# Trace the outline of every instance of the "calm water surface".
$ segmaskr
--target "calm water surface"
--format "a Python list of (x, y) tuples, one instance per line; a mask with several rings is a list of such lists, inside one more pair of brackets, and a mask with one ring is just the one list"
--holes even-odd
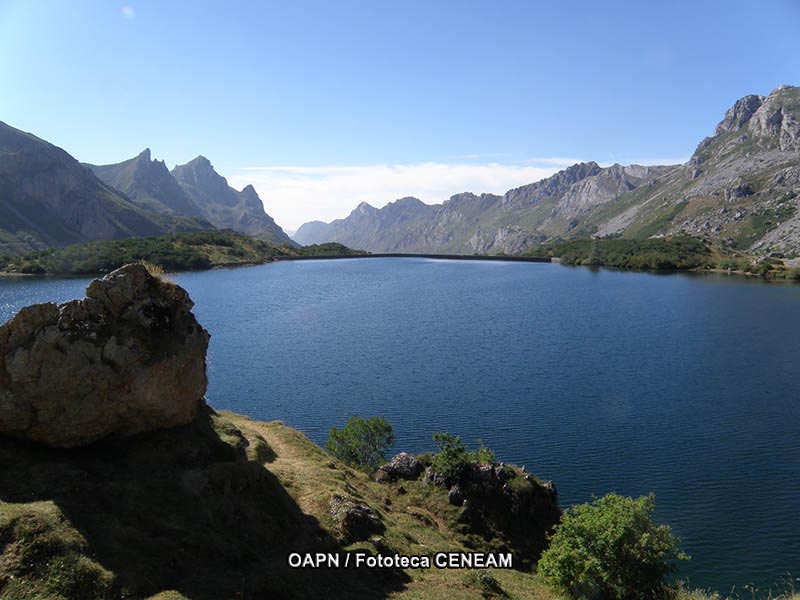
[[(800, 577), (800, 376), (800, 288), (712, 276), (660, 275), (595, 271), (544, 264), (441, 261), (418, 259), (372, 259), (368, 260), (288, 262), (242, 269), (180, 274), (172, 277), (192, 294), (198, 318), (211, 333), (208, 399), (213, 406), (264, 419), (281, 419), (323, 444), (332, 425), (342, 426), (350, 415), (385, 415), (395, 429), (398, 448), (415, 452), (432, 448), (431, 433), (448, 430), (468, 441), (482, 439), (503, 460), (525, 465), (531, 471), (556, 482), (563, 506), (612, 491), (628, 495), (657, 493), (657, 518), (672, 525), (693, 560), (680, 570), (694, 585), (727, 591), (751, 583), (765, 589), (790, 573)], [(82, 296), (86, 280), (0, 280), (0, 321), (28, 303)]]

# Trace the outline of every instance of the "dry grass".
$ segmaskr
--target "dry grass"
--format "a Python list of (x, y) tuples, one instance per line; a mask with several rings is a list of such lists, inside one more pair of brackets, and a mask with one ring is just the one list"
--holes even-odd
[(165, 269), (161, 266), (147, 261), (142, 260), (138, 263), (144, 266), (148, 273), (152, 276), (163, 281), (170, 281), (168, 277)]

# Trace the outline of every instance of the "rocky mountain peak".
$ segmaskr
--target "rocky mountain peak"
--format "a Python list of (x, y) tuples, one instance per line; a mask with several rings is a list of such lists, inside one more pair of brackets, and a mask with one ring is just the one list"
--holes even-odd
[(210, 161), (204, 155), (199, 155), (193, 159), (186, 164), (186, 166), (191, 166), (194, 168), (201, 168), (214, 170)]
[(748, 131), (753, 135), (760, 138), (770, 138), (770, 145), (777, 145), (782, 151), (800, 151), (800, 87), (782, 86), (775, 90), (767, 97), (753, 114), (748, 124)]
[(738, 130), (747, 125), (753, 115), (762, 105), (765, 99), (763, 96), (753, 95), (748, 95), (736, 101), (732, 107), (727, 110), (723, 119), (717, 126), (714, 132), (714, 136), (719, 136), (734, 131)]
[(395, 208), (405, 210), (410, 209), (412, 210), (419, 207), (424, 207), (425, 205), (422, 201), (415, 197), (409, 196), (398, 199), (392, 202), (387, 205)]
[(263, 212), (264, 209), (263, 204), (255, 188), (251, 184), (247, 184), (239, 194), (245, 204), (254, 210)]
[(596, 175), (602, 171), (601, 167), (593, 161), (574, 164), (547, 178), (534, 183), (510, 190), (504, 195), (504, 203), (511, 205), (515, 205), (519, 207), (528, 206), (539, 203), (546, 199), (561, 196), (574, 184), (589, 177)]
[(201, 155), (183, 165), (179, 165), (174, 168), (172, 172), (173, 176), (181, 183), (191, 183), (197, 185), (208, 185), (227, 188), (227, 180), (216, 172), (210, 161), (205, 157)]
[(137, 160), (142, 161), (151, 161), (151, 152), (150, 148), (146, 148), (136, 156)]
[(354, 209), (352, 214), (370, 214), (378, 211), (377, 209), (368, 203), (363, 201)]

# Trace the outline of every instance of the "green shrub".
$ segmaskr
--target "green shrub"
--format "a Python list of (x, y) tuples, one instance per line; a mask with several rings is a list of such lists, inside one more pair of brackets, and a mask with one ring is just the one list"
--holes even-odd
[(394, 442), (392, 426), (388, 423), (384, 417), (373, 417), (365, 419), (353, 415), (341, 430), (334, 427), (330, 429), (329, 438), (326, 444), (327, 451), (350, 466), (368, 471), (373, 471), (386, 461), (385, 452)]
[(482, 462), (495, 463), (495, 454), (493, 450), (485, 445), (482, 440), (477, 440), (478, 445), (477, 449), (468, 453), (468, 460), (476, 462)]
[(493, 450), (485, 446), (481, 440), (477, 440), (478, 448), (473, 451), (468, 451), (467, 447), (463, 444), (460, 437), (445, 433), (434, 433), (433, 438), (439, 452), (432, 455), (429, 460), (433, 471), (444, 479), (446, 483), (459, 479), (470, 462), (485, 462), (494, 463), (495, 456)]
[(796, 281), (800, 281), (800, 267), (794, 267), (787, 272), (786, 278), (790, 280)]
[(762, 277), (767, 275), (772, 268), (770, 262), (765, 260), (760, 262), (756, 267), (756, 273)]
[(46, 274), (46, 269), (40, 264), (32, 262), (23, 263), (20, 269), (20, 272), (26, 274)]
[(661, 238), (637, 240), (633, 239), (604, 238), (590, 239), (585, 238), (568, 241), (555, 241), (548, 245), (533, 248), (522, 254), (528, 256), (552, 255), (559, 258), (563, 264), (572, 265), (604, 266), (626, 269), (688, 269), (706, 266), (712, 264), (710, 250), (702, 240), (681, 236), (670, 238)]
[(467, 464), (468, 460), (467, 450), (459, 436), (454, 436), (448, 433), (433, 433), (433, 439), (439, 451), (432, 457), (431, 466), (434, 472), (446, 480), (455, 480), (459, 478), (463, 472)]
[(679, 541), (667, 525), (656, 525), (651, 518), (655, 505), (653, 494), (635, 499), (609, 494), (590, 503), (582, 504), (567, 510), (552, 533), (550, 546), (542, 555), (538, 565), (539, 574), (547, 583), (577, 599), (599, 598), (614, 599), (651, 598), (664, 588), (665, 578), (674, 568), (674, 560), (688, 560), (687, 556), (678, 550)]

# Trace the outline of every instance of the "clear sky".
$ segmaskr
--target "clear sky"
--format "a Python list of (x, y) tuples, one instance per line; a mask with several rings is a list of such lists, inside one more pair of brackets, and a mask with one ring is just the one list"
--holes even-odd
[(378, 1), (272, 2), (0, 0), (0, 120), (59, 145), (82, 161), (103, 164), (125, 160), (147, 147), (171, 167), (203, 153), (237, 188), (253, 182), (277, 222), (291, 230), (307, 220), (343, 217), (363, 199), (377, 206), (408, 194), (433, 204), (461, 191), (501, 193), (511, 187), (536, 180), (578, 159), (604, 163), (685, 161), (736, 99), (749, 93), (765, 94), (782, 83), (800, 85), (800, 0), (546, 1)]

